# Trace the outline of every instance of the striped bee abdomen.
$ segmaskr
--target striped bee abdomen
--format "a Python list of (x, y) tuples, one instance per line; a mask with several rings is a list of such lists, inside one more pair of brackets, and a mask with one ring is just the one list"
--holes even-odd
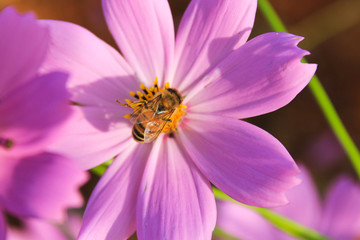
[(133, 125), (132, 131), (132, 135), (133, 137), (136, 141), (141, 143), (144, 142), (144, 134), (145, 128), (142, 123), (137, 123)]

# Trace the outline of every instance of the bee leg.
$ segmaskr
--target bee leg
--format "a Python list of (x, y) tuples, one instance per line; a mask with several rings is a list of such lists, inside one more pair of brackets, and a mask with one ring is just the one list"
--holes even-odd
[(147, 103), (146, 101), (138, 101), (133, 103), (129, 106), (133, 108), (135, 107), (138, 108), (143, 108), (141, 107), (148, 108)]

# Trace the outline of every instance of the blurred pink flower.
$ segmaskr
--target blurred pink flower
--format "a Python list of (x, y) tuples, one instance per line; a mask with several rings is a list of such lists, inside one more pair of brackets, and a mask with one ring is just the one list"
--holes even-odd
[(44, 220), (37, 219), (31, 218), (33, 219), (21, 219), (21, 224), (18, 226), (12, 226), (8, 228), (8, 233), (7, 240), (47, 240), (51, 239), (52, 240), (69, 240), (63, 232), (57, 227), (53, 224)]
[[(289, 191), (287, 194), (289, 200), (289, 204), (282, 207), (274, 208), (275, 211), (310, 228), (314, 229), (332, 239), (341, 240), (353, 240), (360, 238), (360, 186), (358, 183), (346, 176), (342, 176), (335, 180), (330, 187), (325, 197), (325, 201), (322, 201), (310, 176), (307, 172), (305, 168), (302, 168), (302, 183)], [(219, 228), (232, 235), (241, 239), (255, 240), (260, 239), (268, 240), (272, 239), (276, 240), (295, 239), (274, 227), (256, 212), (240, 205), (224, 201), (218, 201), (218, 219), (217, 224)]]
[[(69, 95), (65, 87), (67, 77), (64, 73), (54, 72), (40, 76), (37, 71), (45, 57), (49, 43), (49, 29), (39, 25), (32, 14), (20, 15), (12, 8), (5, 8), (0, 15), (0, 144), (0, 211), (16, 216), (45, 218), (60, 221), (67, 207), (82, 206), (82, 199), (78, 189), (85, 181), (87, 175), (80, 169), (76, 163), (60, 155), (44, 151), (47, 146), (58, 136), (61, 124), (70, 116), (71, 110), (68, 105)], [(0, 239), (4, 239), (6, 235), (6, 222), (0, 214)]]
[(346, 155), (343, 149), (338, 140), (332, 131), (330, 130), (321, 133), (317, 136), (308, 143), (308, 147), (306, 149), (306, 159), (318, 169), (322, 171), (331, 169), (332, 168), (338, 168), (340, 163), (341, 165)]
[[(52, 47), (43, 71), (61, 69), (70, 72), (69, 86), (75, 106), (76, 114), (59, 142), (52, 146), (52, 150), (68, 154), (79, 161), (83, 168), (88, 169), (116, 156), (114, 161), (97, 185), (89, 201), (79, 239), (126, 239), (136, 231), (139, 239), (210, 239), (216, 220), (215, 202), (210, 182), (238, 201), (258, 206), (271, 207), (287, 203), (284, 193), (298, 182), (295, 177), (298, 173), (297, 166), (285, 148), (270, 134), (244, 121), (237, 120), (274, 111), (290, 102), (308, 83), (315, 71), (317, 65), (300, 63), (300, 58), (309, 53), (295, 46), (303, 38), (285, 33), (267, 33), (246, 42), (253, 26), (257, 1), (249, 0), (193, 0), (184, 14), (175, 40), (171, 12), (167, 0), (103, 0), (104, 14), (110, 29), (123, 55), (80, 26), (65, 22), (46, 20), (42, 22), (51, 28)], [(159, 87), (164, 86), (167, 81), (184, 96), (184, 104), (188, 107), (175, 135), (161, 134), (155, 142), (148, 144), (137, 144), (132, 137), (132, 126), (129, 120), (122, 117), (130, 110), (116, 103), (116, 98), (123, 102), (131, 91), (137, 90), (140, 82), (149, 88), (155, 78), (159, 78)]]
[(75, 240), (80, 230), (82, 219), (81, 214), (71, 211), (67, 216), (65, 221), (61, 224), (53, 224), (52, 222), (41, 219), (37, 219), (33, 218), (29, 219), (18, 219), (14, 221), (12, 225), (8, 229), (8, 233), (7, 240), (64, 240)]

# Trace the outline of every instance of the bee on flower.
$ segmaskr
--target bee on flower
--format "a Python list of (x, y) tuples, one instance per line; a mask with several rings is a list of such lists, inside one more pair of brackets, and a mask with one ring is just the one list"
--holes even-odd
[(95, 188), (87, 206), (79, 239), (126, 239), (136, 231), (138, 239), (210, 239), (216, 222), (216, 207), (211, 183), (239, 202), (262, 207), (272, 207), (285, 204), (287, 200), (284, 193), (298, 183), (298, 168), (290, 155), (281, 143), (268, 133), (242, 120), (238, 120), (271, 112), (287, 104), (308, 84), (316, 69), (316, 64), (307, 64), (299, 62), (308, 52), (297, 47), (301, 37), (286, 33), (267, 33), (247, 41), (254, 22), (257, 0), (192, 0), (184, 14), (175, 37), (175, 33), (169, 3), (165, 0), (102, 0), (104, 14), (110, 30), (122, 54), (80, 26), (62, 21), (43, 20), (42, 23), (50, 28), (52, 45), (46, 62), (43, 67), (44, 72), (60, 69), (70, 73), (68, 88), (72, 95), (73, 108), (76, 113), (63, 132), (63, 137), (50, 148), (54, 151), (66, 154), (77, 160), (84, 169), (90, 169), (110, 159), (115, 158)]
[(160, 89), (157, 85), (157, 80), (154, 81), (154, 87), (148, 89), (142, 84), (141, 88), (144, 92), (145, 96), (139, 92), (139, 94), (131, 93), (131, 95), (140, 101), (133, 101), (126, 99), (127, 104), (122, 104), (117, 100), (118, 103), (123, 106), (133, 108), (133, 113), (123, 117), (130, 118), (134, 124), (132, 130), (132, 135), (135, 140), (140, 143), (148, 143), (153, 141), (163, 132), (171, 134), (177, 129), (176, 123), (181, 120), (181, 116), (185, 113), (183, 109), (187, 107), (181, 104), (183, 100), (183, 98), (177, 90), (170, 88), (166, 85), (164, 89)]

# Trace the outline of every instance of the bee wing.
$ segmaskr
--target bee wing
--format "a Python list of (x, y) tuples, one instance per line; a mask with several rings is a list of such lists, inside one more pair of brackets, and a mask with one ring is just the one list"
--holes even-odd
[[(147, 119), (151, 119), (155, 117), (155, 113), (157, 109), (157, 107), (160, 101), (159, 100), (161, 99), (161, 95), (160, 95), (155, 98), (151, 100), (147, 101), (140, 101), (132, 103), (131, 103), (130, 107), (134, 109), (133, 114), (132, 112), (130, 121), (133, 123), (141, 123), (149, 120), (145, 120)], [(146, 117), (144, 119), (139, 121), (139, 116), (141, 115)]]
[(165, 126), (175, 110), (171, 110), (171, 111), (161, 114), (156, 117), (157, 119), (158, 120), (150, 121), (148, 122), (144, 131), (144, 142), (148, 143), (151, 142), (157, 138), (162, 131)]
[[(152, 122), (148, 122), (144, 131), (144, 142), (147, 143), (151, 142), (156, 139), (161, 132), (160, 127), (161, 127), (160, 124), (154, 121)], [(154, 130), (155, 128), (155, 132)]]

